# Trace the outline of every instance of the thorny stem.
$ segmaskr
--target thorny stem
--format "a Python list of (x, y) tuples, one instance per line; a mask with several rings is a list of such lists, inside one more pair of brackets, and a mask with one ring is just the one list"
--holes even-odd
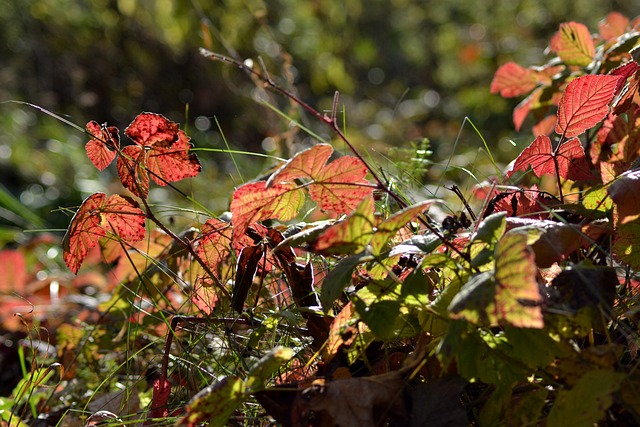
[[(335, 111), (337, 103), (338, 95), (334, 96), (333, 108), (330, 116), (321, 113), (291, 92), (278, 85), (270, 78), (262, 61), (261, 65), (263, 69), (262, 73), (255, 70), (252, 66), (241, 61), (209, 50), (204, 48), (200, 48), (200, 54), (206, 58), (219, 61), (233, 65), (243, 70), (256, 78), (269, 88), (289, 99), (329, 127), (359, 160), (364, 164), (376, 183), (378, 189), (382, 190), (395, 200), (401, 208), (407, 207), (407, 203), (387, 186), (348, 139), (339, 127), (336, 120)], [(420, 217), (420, 222), (444, 244), (448, 249), (462, 257), (463, 259), (468, 260), (468, 255), (463, 253), (453, 245), (433, 226), (424, 218)]]
[(187, 250), (192, 257), (198, 262), (207, 274), (209, 275), (216, 285), (218, 289), (224, 296), (230, 300), (231, 296), (214, 274), (213, 272), (200, 257), (196, 252), (192, 245), (176, 234), (155, 217), (145, 198), (141, 198), (144, 205), (147, 218), (153, 222), (175, 241)]

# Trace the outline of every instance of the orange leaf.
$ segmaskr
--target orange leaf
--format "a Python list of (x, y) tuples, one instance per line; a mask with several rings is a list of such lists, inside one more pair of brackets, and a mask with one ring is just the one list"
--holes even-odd
[(491, 93), (499, 93), (503, 97), (515, 97), (529, 92), (536, 87), (536, 78), (532, 70), (525, 68), (514, 62), (508, 62), (500, 67), (496, 72), (491, 83), (490, 89)]
[(309, 187), (309, 192), (311, 197), (319, 206), (321, 210), (335, 212), (339, 214), (347, 214), (353, 211), (360, 202), (366, 197), (372, 193), (373, 189), (367, 186), (368, 182), (364, 178), (367, 173), (366, 167), (359, 159), (350, 156), (346, 156), (338, 159), (323, 168), (315, 178), (315, 182)]
[(238, 239), (246, 230), (248, 226), (255, 222), (266, 219), (278, 219), (284, 221), (290, 220), (296, 216), (304, 201), (304, 193), (294, 184), (278, 184), (267, 188), (265, 180), (253, 183), (248, 183), (238, 188), (234, 193), (230, 208), (232, 216), (234, 239)]
[(318, 144), (297, 154), (288, 161), (270, 177), (267, 183), (268, 188), (275, 182), (287, 182), (291, 183), (296, 179), (306, 178), (312, 180), (318, 175), (329, 159), (334, 150), (329, 144)]
[(316, 241), (311, 243), (311, 250), (318, 253), (328, 254), (343, 253), (357, 253), (364, 249), (371, 239), (373, 232), (374, 210), (374, 204), (373, 197), (367, 196), (357, 207), (355, 211), (345, 219), (333, 225), (327, 229), (318, 237)]
[(271, 187), (275, 183), (291, 183), (296, 179), (304, 179), (309, 181), (309, 193), (311, 197), (319, 206), (321, 210), (345, 214), (352, 212), (359, 203), (368, 195), (372, 193), (372, 188), (365, 186), (369, 183), (364, 179), (367, 173), (366, 166), (358, 158), (350, 156), (344, 156), (328, 164), (326, 163), (333, 152), (333, 148), (327, 144), (318, 144), (295, 156), (276, 172), (272, 175), (267, 183), (267, 187)]
[(215, 273), (218, 267), (219, 263), (229, 255), (230, 251), (231, 231), (230, 224), (215, 218), (211, 218), (202, 225), (200, 230), (201, 238), (197, 251), (198, 256), (202, 259), (209, 268)]
[(610, 12), (604, 19), (599, 22), (599, 31), (602, 39), (606, 41), (617, 38), (625, 33), (629, 24), (629, 19), (620, 13), (618, 12)]
[(590, 33), (587, 27), (581, 23), (573, 22), (569, 22), (560, 24), (559, 33), (555, 43), (554, 49), (560, 58), (566, 65), (573, 66), (586, 66), (591, 63), (595, 54), (595, 47)]
[(114, 159), (120, 147), (120, 140), (118, 130), (115, 126), (107, 127), (105, 122), (102, 126), (94, 121), (90, 121), (86, 126), (86, 130), (93, 137), (85, 146), (87, 154), (92, 163), (101, 171), (105, 169)]
[(558, 120), (555, 132), (567, 138), (580, 135), (586, 130), (594, 126), (607, 116), (610, 104), (623, 81), (623, 77), (610, 75), (587, 75), (571, 81), (563, 94), (558, 107)]

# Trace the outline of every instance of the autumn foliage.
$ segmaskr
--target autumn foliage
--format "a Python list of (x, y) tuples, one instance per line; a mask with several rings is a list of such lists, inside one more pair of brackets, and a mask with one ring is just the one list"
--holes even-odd
[[(71, 273), (82, 275), (86, 261), (97, 248), (118, 279), (107, 307), (126, 313), (125, 321), (148, 329), (161, 343), (139, 338), (128, 343), (141, 354), (154, 345), (162, 360), (146, 388), (148, 405), (136, 420), (191, 426), (222, 426), (245, 418), (257, 402), (262, 423), (267, 415), (287, 426), (333, 425), (368, 426), (386, 420), (393, 425), (437, 426), (454, 425), (629, 425), (640, 418), (638, 359), (638, 283), (640, 228), (640, 134), (638, 23), (613, 12), (602, 21), (598, 35), (576, 22), (562, 23), (548, 46), (552, 57), (546, 65), (526, 67), (509, 61), (497, 70), (489, 90), (504, 97), (524, 97), (513, 113), (515, 130), (532, 128), (531, 142), (501, 174), (478, 186), (464, 210), (437, 221), (432, 213), (452, 202), (438, 199), (415, 200), (396, 191), (350, 143), (332, 115), (320, 114), (261, 72), (235, 60), (208, 52), (207, 57), (233, 63), (259, 82), (303, 106), (332, 130), (350, 151), (338, 152), (328, 143), (315, 143), (273, 166), (265, 178), (236, 186), (227, 213), (212, 217), (195, 208), (190, 229), (177, 231), (159, 218), (149, 191), (151, 182), (161, 186), (197, 177), (202, 168), (188, 136), (177, 124), (158, 114), (142, 113), (123, 132), (132, 143), (124, 146), (117, 128), (91, 121), (86, 125), (88, 159), (102, 172), (115, 160), (123, 194), (93, 193), (75, 212), (63, 242), (63, 258)], [(89, 358), (79, 346), (85, 336), (65, 329), (60, 337), (60, 362), (73, 369), (72, 349)], [(231, 343), (213, 357), (207, 343), (226, 339)], [(16, 253), (0, 252), (0, 263), (12, 263)], [(137, 376), (151, 375), (135, 365)]]

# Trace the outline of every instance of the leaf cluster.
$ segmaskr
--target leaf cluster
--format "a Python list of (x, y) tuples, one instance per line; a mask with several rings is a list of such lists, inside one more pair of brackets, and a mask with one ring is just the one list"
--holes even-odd
[[(73, 273), (82, 273), (81, 265), (99, 251), (117, 282), (108, 299), (97, 307), (101, 320), (122, 313), (127, 323), (117, 335), (132, 356), (114, 360), (111, 370), (127, 365), (136, 378), (136, 410), (119, 409), (133, 421), (164, 422), (176, 425), (222, 425), (243, 420), (261, 423), (269, 416), (283, 425), (371, 425), (386, 421), (404, 425), (496, 424), (521, 425), (544, 423), (549, 426), (637, 423), (640, 419), (637, 315), (640, 226), (637, 127), (640, 68), (635, 55), (640, 39), (637, 22), (613, 13), (604, 19), (597, 35), (578, 22), (563, 23), (550, 41), (551, 60), (543, 66), (526, 68), (511, 62), (497, 69), (490, 91), (506, 97), (527, 96), (514, 113), (514, 125), (521, 129), (527, 116), (535, 117), (534, 140), (495, 181), (477, 190), (484, 205), (439, 223), (430, 212), (446, 202), (436, 199), (410, 201), (380, 179), (379, 171), (368, 163), (337, 124), (335, 107), (330, 115), (322, 114), (276, 83), (266, 71), (206, 50), (205, 57), (237, 65), (261, 84), (286, 97), (327, 125), (351, 152), (337, 153), (329, 143), (317, 143), (280, 162), (264, 178), (237, 186), (225, 215), (213, 216), (195, 202), (193, 227), (178, 233), (160, 217), (149, 190), (150, 180), (162, 186), (197, 176), (202, 168), (184, 131), (161, 115), (140, 113), (124, 132), (134, 143), (121, 148), (118, 128), (88, 122), (87, 154), (97, 169), (104, 170), (115, 158), (124, 195), (95, 193), (86, 199), (72, 218), (64, 244), (64, 261)], [(98, 321), (91, 333), (60, 329), (58, 351), (67, 372), (79, 369), (72, 353), (91, 358), (83, 349), (98, 347), (107, 327)], [(157, 368), (148, 373), (135, 362), (154, 350), (161, 353)], [(57, 385), (71, 384), (73, 376), (61, 374)]]

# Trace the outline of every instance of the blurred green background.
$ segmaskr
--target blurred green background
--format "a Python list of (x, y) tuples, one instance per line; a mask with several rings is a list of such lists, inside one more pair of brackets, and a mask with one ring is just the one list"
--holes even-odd
[[(519, 149), (530, 142), (530, 133), (514, 134), (510, 113), (519, 100), (505, 100), (489, 93), (489, 84), (497, 67), (510, 59), (525, 65), (545, 63), (544, 49), (559, 23), (572, 20), (584, 23), (596, 33), (598, 21), (612, 10), (635, 17), (633, 2), (594, 0), (520, 0), (469, 1), (465, 0), (276, 0), (218, 0), (8, 0), (0, 9), (0, 101), (15, 100), (30, 102), (57, 113), (82, 127), (90, 119), (124, 128), (142, 111), (156, 112), (182, 124), (197, 148), (230, 148), (271, 153), (285, 157), (310, 141), (306, 135), (254, 100), (265, 96), (243, 72), (226, 64), (211, 62), (198, 54), (200, 45), (236, 58), (262, 58), (273, 79), (322, 111), (330, 111), (334, 92), (338, 90), (347, 134), (356, 145), (371, 154), (383, 168), (401, 160), (405, 148), (425, 137), (431, 139), (434, 161), (469, 168), (482, 180), (495, 169), (480, 166), (487, 163), (480, 138), (468, 124), (461, 129), (465, 115), (473, 121), (502, 165), (512, 160)], [(112, 168), (100, 175), (83, 153), (86, 136), (69, 126), (24, 105), (5, 103), (0, 105), (0, 246), (20, 238), (22, 230), (41, 228), (62, 229), (69, 223), (69, 213), (58, 208), (76, 206), (93, 191), (122, 192)], [(178, 186), (209, 208), (217, 212), (226, 208), (234, 185), (255, 177), (274, 161), (253, 156), (198, 151), (204, 167), (200, 177)], [(267, 100), (327, 139), (328, 130), (282, 98), (271, 94)], [(150, 197), (156, 203), (176, 204), (168, 191), (155, 187)], [(442, 168), (435, 167), (423, 180), (439, 180)], [(445, 179), (457, 179), (455, 170)]]

